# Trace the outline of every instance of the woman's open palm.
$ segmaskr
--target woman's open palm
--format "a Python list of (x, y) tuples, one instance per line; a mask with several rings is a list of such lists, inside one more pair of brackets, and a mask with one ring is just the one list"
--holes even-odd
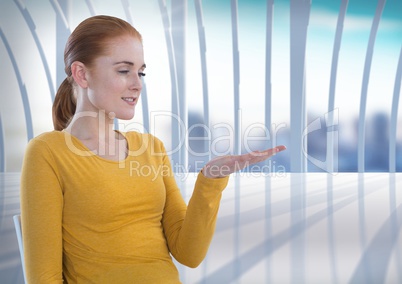
[(217, 178), (227, 176), (236, 171), (241, 170), (250, 165), (256, 164), (269, 158), (281, 151), (285, 150), (287, 148), (282, 145), (273, 148), (262, 151), (254, 151), (246, 154), (240, 155), (230, 155), (217, 157), (208, 162), (204, 167), (202, 171), (205, 176), (209, 178)]

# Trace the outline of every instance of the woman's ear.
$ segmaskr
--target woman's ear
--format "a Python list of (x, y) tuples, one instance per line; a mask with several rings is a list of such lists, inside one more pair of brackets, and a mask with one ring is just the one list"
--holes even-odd
[(82, 88), (85, 89), (88, 87), (87, 74), (86, 75), (87, 69), (86, 67), (82, 62), (76, 61), (72, 63), (71, 67), (72, 77), (73, 77), (75, 82)]

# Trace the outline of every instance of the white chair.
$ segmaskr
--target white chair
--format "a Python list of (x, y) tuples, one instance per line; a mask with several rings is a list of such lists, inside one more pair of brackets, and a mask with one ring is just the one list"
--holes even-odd
[(26, 278), (25, 271), (24, 256), (23, 243), (21, 225), (21, 219), (20, 215), (14, 215), (13, 218), (15, 228), (18, 242), (20, 255), (23, 273), (24, 278), (24, 282), (27, 283)]

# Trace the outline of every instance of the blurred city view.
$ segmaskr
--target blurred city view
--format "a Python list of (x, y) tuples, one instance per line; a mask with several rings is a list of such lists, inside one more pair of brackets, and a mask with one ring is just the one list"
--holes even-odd
[[(350, 132), (346, 133), (345, 127), (351, 128), (351, 125), (340, 125), (330, 128), (325, 127), (324, 117), (318, 117), (309, 115), (309, 123), (318, 119), (322, 123), (323, 127), (308, 133), (307, 138), (307, 155), (306, 153), (308, 172), (326, 172), (326, 168), (322, 166), (327, 160), (327, 133), (331, 131), (335, 132), (336, 140), (334, 144), (334, 160), (336, 164), (335, 172), (358, 172), (358, 117), (352, 125), (352, 136)], [(378, 112), (367, 118), (365, 136), (365, 172), (389, 172), (389, 114)], [(189, 134), (188, 153), (188, 170), (191, 172), (199, 171), (201, 166), (209, 160), (209, 154), (202, 155), (208, 148), (208, 136), (204, 128), (194, 126), (203, 124), (203, 120), (201, 115), (190, 111), (188, 123), (189, 129), (194, 128)], [(245, 169), (245, 171), (278, 172), (290, 172), (290, 151), (284, 151), (269, 160), (254, 167)], [(261, 141), (264, 139), (249, 139), (248, 145), (242, 145), (242, 153), (246, 153), (252, 150), (263, 150), (274, 145), (267, 137), (267, 141)], [(221, 140), (215, 145), (221, 150), (213, 149), (221, 154), (227, 152), (234, 153), (231, 144), (232, 142), (227, 139), (219, 139), (219, 137), (229, 137), (227, 133), (221, 133), (212, 133), (213, 141)], [(285, 126), (276, 132), (275, 145), (290, 145), (290, 128)], [(402, 172), (402, 142), (397, 140), (396, 149), (396, 172)], [(260, 137), (265, 135), (260, 133)]]

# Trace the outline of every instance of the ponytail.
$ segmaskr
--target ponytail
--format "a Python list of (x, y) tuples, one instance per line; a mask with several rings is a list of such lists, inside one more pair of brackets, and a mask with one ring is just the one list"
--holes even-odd
[(54, 130), (60, 131), (67, 127), (76, 110), (76, 104), (74, 96), (73, 88), (72, 84), (67, 77), (62, 83), (59, 88), (55, 97), (52, 109), (53, 120)]

